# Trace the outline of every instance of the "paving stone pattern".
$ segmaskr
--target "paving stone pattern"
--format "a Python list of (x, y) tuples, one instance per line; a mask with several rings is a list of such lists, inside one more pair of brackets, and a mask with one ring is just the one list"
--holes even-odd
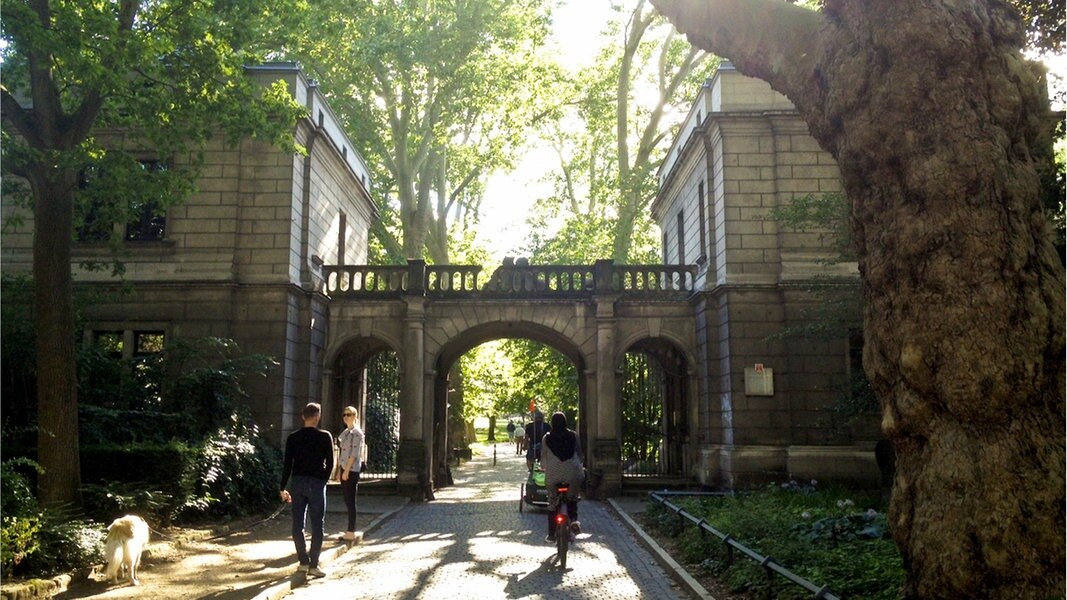
[(285, 598), (440, 599), (548, 598), (553, 599), (622, 599), (635, 598), (678, 599), (687, 597), (639, 544), (606, 503), (582, 500), (578, 514), (584, 530), (569, 552), (567, 570), (560, 570), (553, 546), (544, 542), (548, 522), (545, 511), (528, 507), (520, 513), (520, 486), (525, 480), (525, 461), (506, 450), (508, 444), (500, 444), (496, 466), (491, 452), (459, 467), (454, 474), (456, 486), (438, 491), (434, 502), (409, 504), (338, 561), (323, 567), (328, 575), (295, 590)]

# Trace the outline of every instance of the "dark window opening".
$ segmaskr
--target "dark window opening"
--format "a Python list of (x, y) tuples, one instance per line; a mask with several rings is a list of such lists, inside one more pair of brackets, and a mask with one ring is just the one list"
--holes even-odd
[(679, 211), (677, 218), (677, 250), (678, 264), (685, 264), (684, 232), (684, 215), (682, 211)]
[[(124, 241), (158, 241), (164, 239), (166, 232), (166, 212), (160, 199), (151, 197), (153, 186), (145, 182), (126, 182), (127, 189), (137, 196), (130, 199), (128, 206), (122, 206), (122, 202), (100, 197), (107, 194), (108, 176), (101, 168), (91, 167), (79, 173), (78, 186), (80, 190), (89, 191), (93, 185), (101, 188), (90, 193), (91, 200), (77, 226), (76, 240), (83, 243), (104, 243), (120, 232)], [(165, 172), (168, 165), (158, 160), (140, 160), (142, 176)]]
[[(158, 200), (149, 200), (147, 201), (135, 201), (130, 205), (131, 217), (127, 222), (125, 230), (125, 241), (158, 241), (164, 239), (166, 228), (166, 220), (165, 209), (162, 209)], [(156, 160), (141, 161), (142, 168), (149, 173), (163, 172), (167, 170), (166, 164)]]
[(95, 346), (103, 353), (112, 358), (120, 358), (123, 356), (124, 342), (124, 336), (122, 331), (95, 331), (93, 337)]
[(339, 222), (337, 248), (337, 265), (345, 265), (345, 250), (347, 234), (347, 218), (345, 213), (341, 212), (339, 215)]
[(145, 356), (162, 352), (164, 347), (164, 332), (160, 331), (134, 331), (134, 356)]
[(700, 247), (700, 255), (697, 262), (705, 262), (707, 255), (707, 246), (706, 231), (707, 227), (706, 214), (704, 199), (705, 194), (704, 187), (704, 182), (700, 181), (698, 185), (699, 230), (700, 229), (699, 241)]

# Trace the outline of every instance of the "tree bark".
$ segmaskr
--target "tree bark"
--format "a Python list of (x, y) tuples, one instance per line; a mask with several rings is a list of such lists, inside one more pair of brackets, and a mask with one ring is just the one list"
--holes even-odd
[(72, 504), (80, 506), (80, 470), (74, 312), (71, 268), (71, 236), (73, 216), (73, 196), (76, 174), (58, 169), (49, 174), (49, 166), (35, 165), (29, 172), (35, 203), (33, 266), (36, 320), (36, 347), (38, 387), (38, 462), (45, 470), (38, 480), (38, 499), (45, 506)]
[(852, 223), (866, 303), (864, 367), (883, 404), (883, 429), (898, 453), (889, 524), (907, 567), (906, 597), (1047, 598), (1064, 593), (1064, 310), (1064, 276), (1040, 202), (1035, 158), (1048, 139), (1048, 107), (1042, 77), (1019, 55), (1026, 38), (1017, 14), (1005, 2), (954, 0), (827, 0), (822, 14), (771, 0), (652, 0), (694, 44), (732, 60), (741, 72), (764, 79), (794, 102), (820, 144), (837, 158), (852, 207)]

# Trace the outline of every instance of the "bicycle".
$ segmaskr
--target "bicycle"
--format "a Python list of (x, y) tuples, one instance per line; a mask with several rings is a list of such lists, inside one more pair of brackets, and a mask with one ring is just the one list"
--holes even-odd
[(558, 511), (555, 517), (556, 533), (557, 556), (559, 560), (561, 569), (566, 569), (567, 561), (567, 554), (571, 539), (574, 533), (568, 511), (566, 498), (569, 491), (569, 485), (566, 483), (558, 483), (556, 490), (558, 495), (559, 501)]

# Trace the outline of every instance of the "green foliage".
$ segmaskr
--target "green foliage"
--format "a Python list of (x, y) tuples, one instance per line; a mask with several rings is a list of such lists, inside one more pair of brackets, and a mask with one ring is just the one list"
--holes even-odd
[(375, 253), (388, 260), (425, 257), (438, 264), (449, 259), (449, 236), (474, 223), (487, 176), (497, 168), (511, 166), (523, 141), (523, 131), (541, 110), (554, 69), (541, 51), (549, 29), (548, 3), (543, 0), (488, 0), (460, 3), (390, 2), (329, 0), (317, 4), (294, 58), (309, 66), (328, 92), (335, 94), (330, 101), (373, 170), (378, 206), (390, 221), (373, 229)]
[(463, 417), (465, 421), (471, 421), (478, 417), (502, 416), (511, 413), (515, 403), (513, 398), (516, 387), (512, 373), (512, 361), (504, 351), (505, 341), (497, 340), (479, 345), (461, 356), (459, 361), (463, 374)]
[(41, 527), (40, 519), (35, 516), (16, 516), (4, 515), (0, 527), (0, 569), (6, 577), (10, 577), (23, 560), (40, 550), (39, 535)]
[[(780, 564), (817, 585), (828, 585), (840, 597), (885, 600), (896, 600), (903, 582), (904, 572), (898, 549), (888, 537), (884, 499), (841, 489), (818, 490), (814, 484), (804, 486), (791, 481), (757, 493), (671, 500), (693, 516), (706, 519), (710, 525), (764, 556), (771, 556)], [(761, 593), (768, 589), (763, 568), (734, 551), (732, 562), (728, 561), (724, 544), (714, 536), (701, 533), (691, 522), (682, 522), (676, 514), (658, 503), (649, 501), (645, 522), (659, 533), (676, 539), (684, 562), (711, 573), (734, 591)], [(785, 599), (807, 598), (811, 594), (778, 578), (773, 587), (773, 597)]]
[(770, 217), (780, 222), (781, 226), (797, 231), (815, 231), (819, 238), (834, 254), (823, 260), (829, 264), (855, 260), (855, 255), (852, 245), (852, 236), (850, 220), (851, 207), (843, 193), (826, 193), (824, 194), (811, 194), (793, 199), (787, 204), (774, 207), (770, 210)]
[(621, 263), (658, 262), (658, 240), (648, 210), (657, 190), (656, 172), (663, 160), (684, 112), (675, 108), (687, 102), (718, 63), (683, 40), (666, 21), (644, 1), (631, 4), (603, 35), (604, 45), (593, 63), (560, 85), (556, 93), (560, 100), (554, 118), (543, 121), (542, 136), (555, 148), (560, 160), (559, 169), (551, 175), (553, 194), (540, 203), (549, 223), (562, 219), (568, 227), (583, 228), (583, 220), (603, 220), (609, 224), (593, 244), (602, 246), (605, 233), (610, 241), (605, 252), (596, 258), (610, 257)]
[(38, 533), (40, 544), (39, 550), (23, 561), (20, 572), (27, 575), (32, 574), (47, 576), (83, 567), (101, 561), (106, 532), (102, 523), (77, 517), (69, 511), (48, 510), (43, 512), (41, 529)]
[(47, 575), (95, 562), (99, 557), (104, 535), (97, 523), (76, 516), (63, 508), (42, 509), (33, 494), (30, 474), (40, 472), (40, 467), (34, 462), (23, 457), (0, 462), (0, 502), (4, 513), (0, 523), (0, 570), (6, 578), (15, 575), (38, 574)]
[(628, 352), (624, 357), (621, 404), (623, 440), (621, 455), (632, 463), (626, 466), (637, 471), (655, 472), (663, 435), (663, 405), (662, 398), (664, 379), (662, 367), (649, 354)]
[(203, 442), (198, 449), (195, 471), (190, 474), (195, 482), (194, 494), (186, 497), (179, 510), (180, 518), (187, 520), (241, 516), (257, 512), (276, 502), (277, 486), (281, 473), (281, 456), (277, 450), (262, 440), (257, 427), (233, 416), (228, 426), (221, 428)]
[(547, 415), (558, 410), (566, 414), (571, 428), (576, 429), (578, 405), (578, 373), (574, 364), (565, 356), (553, 348), (532, 340), (524, 339), (508, 339), (503, 344), (504, 353), (510, 358), (512, 366), (512, 386), (506, 404), (500, 407), (501, 414), (527, 414), (530, 398), (540, 398), (538, 408)]

